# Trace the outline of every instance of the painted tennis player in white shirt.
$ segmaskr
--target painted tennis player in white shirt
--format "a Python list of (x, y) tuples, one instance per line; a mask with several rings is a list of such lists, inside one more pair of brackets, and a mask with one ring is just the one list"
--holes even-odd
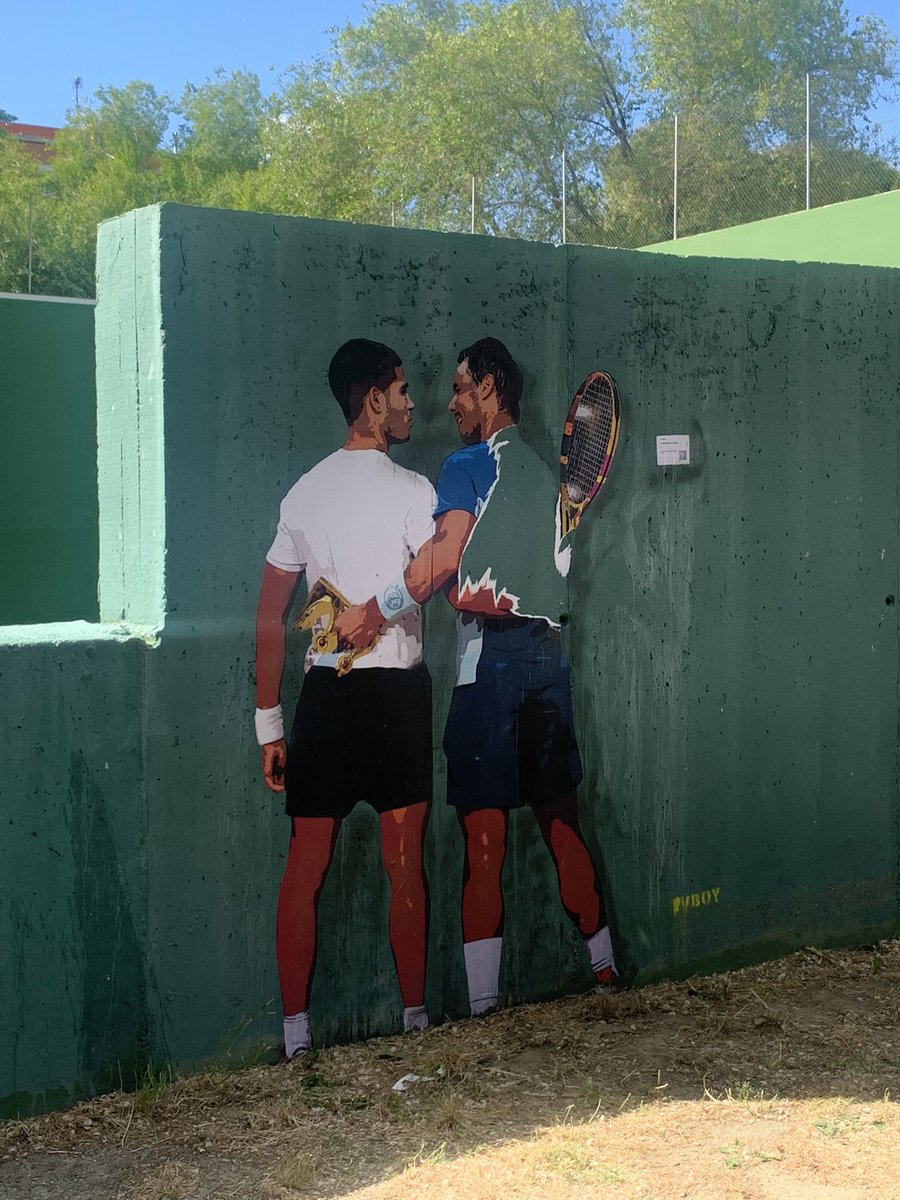
[[(390, 461), (389, 447), (409, 440), (414, 407), (398, 354), (380, 343), (355, 338), (338, 349), (329, 367), (329, 383), (349, 425), (345, 444), (301, 477), (283, 500), (276, 535), (266, 557), (257, 615), (257, 733), (265, 782), (273, 792), (284, 793), (291, 824), (290, 848), (278, 898), (277, 956), (284, 1014), (285, 1058), (310, 1048), (309, 995), (316, 954), (318, 900), (334, 854), (341, 823), (358, 801), (366, 800), (379, 813), (383, 859), (391, 887), (389, 934), (404, 1008), (404, 1029), (424, 1028), (429, 1023), (424, 1005), (428, 902), (421, 849), (432, 790), (431, 680), (422, 658), (421, 611), (406, 592), (392, 586), (433, 533), (434, 489), (426, 479)], [(280, 701), (287, 617), (302, 573), (310, 586), (324, 577), (353, 604), (378, 595), (386, 620), (379, 642), (343, 676), (336, 669), (336, 655), (307, 651), (304, 682), (289, 736), (285, 740)]]

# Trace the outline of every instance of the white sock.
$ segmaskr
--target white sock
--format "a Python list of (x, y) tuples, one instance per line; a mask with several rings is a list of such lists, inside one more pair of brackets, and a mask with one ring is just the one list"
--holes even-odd
[(480, 1015), (497, 1006), (502, 943), (502, 936), (471, 941), (464, 944), (464, 954), (470, 1005), (470, 1012), (472, 1016)]
[(404, 1033), (408, 1033), (416, 1030), (423, 1030), (427, 1028), (429, 1023), (427, 1011), (425, 1005), (413, 1007), (405, 1007), (403, 1014), (403, 1025)]
[(284, 1017), (283, 1026), (284, 1031), (285, 1057), (289, 1059), (310, 1049), (312, 1044), (309, 1023), (309, 1014), (307, 1010), (297, 1014)]
[(608, 967), (612, 968), (614, 974), (619, 975), (614, 960), (610, 934), (608, 925), (604, 925), (598, 932), (591, 936), (583, 939), (592, 968), (595, 973)]

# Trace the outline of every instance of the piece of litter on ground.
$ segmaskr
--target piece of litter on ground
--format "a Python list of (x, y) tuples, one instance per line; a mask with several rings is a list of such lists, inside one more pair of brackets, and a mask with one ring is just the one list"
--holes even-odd
[(445, 1072), (443, 1067), (439, 1067), (434, 1075), (429, 1075), (425, 1076), (412, 1073), (405, 1074), (392, 1085), (392, 1090), (398, 1092), (404, 1092), (413, 1084), (423, 1082), (433, 1082), (444, 1076)]

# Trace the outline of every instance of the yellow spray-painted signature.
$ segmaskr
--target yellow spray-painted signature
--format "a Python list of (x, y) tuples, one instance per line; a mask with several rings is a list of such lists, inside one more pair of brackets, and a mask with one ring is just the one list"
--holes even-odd
[(721, 891), (720, 886), (696, 892), (675, 896), (672, 901), (673, 916), (685, 915), (690, 910), (698, 909), (711, 906), (718, 905)]

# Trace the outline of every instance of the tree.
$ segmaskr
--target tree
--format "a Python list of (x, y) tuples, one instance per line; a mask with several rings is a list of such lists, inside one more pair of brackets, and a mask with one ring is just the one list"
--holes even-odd
[(637, 61), (656, 106), (678, 111), (703, 109), (738, 113), (751, 141), (762, 145), (803, 136), (805, 123), (805, 74), (812, 73), (819, 139), (835, 145), (854, 145), (858, 125), (871, 106), (879, 88), (895, 79), (896, 41), (883, 21), (873, 16), (858, 17), (852, 27), (841, 0), (691, 0), (623, 0), (623, 18), (634, 40)]
[(246, 71), (236, 71), (228, 76), (220, 67), (212, 78), (199, 87), (188, 84), (182, 95), (179, 110), (184, 119), (177, 136), (177, 150), (212, 175), (253, 170), (260, 165), (263, 151), (262, 135), (268, 107), (261, 94), (258, 76)]
[(804, 202), (804, 74), (811, 72), (813, 108), (813, 201), (821, 204), (898, 186), (900, 177), (865, 120), (878, 89), (893, 82), (896, 42), (877, 18), (849, 19), (838, 0), (554, 0), (375, 0), (360, 23), (335, 29), (327, 56), (295, 67), (274, 97), (264, 98), (255, 74), (220, 70), (198, 87), (188, 84), (178, 104), (145, 81), (99, 89), (88, 106), (71, 113), (56, 140), (52, 172), (42, 175), (12, 139), (0, 136), (0, 274), (10, 288), (25, 286), (28, 248), (22, 221), (31, 224), (35, 290), (92, 295), (96, 224), (131, 208), (164, 200), (450, 230), (468, 230), (473, 176), (476, 184), (475, 230), (553, 241), (561, 234), (561, 156), (566, 153), (567, 236), (572, 240), (634, 246), (668, 238), (673, 224), (673, 114), (679, 114), (679, 233), (698, 232), (797, 209)]
[(40, 177), (37, 162), (14, 138), (0, 133), (0, 291), (23, 292), (28, 290), (29, 239), (33, 224), (35, 197), (40, 195)]
[(168, 197), (160, 165), (168, 153), (159, 147), (169, 121), (171, 99), (146, 82), (135, 81), (122, 88), (99, 88), (91, 106), (69, 112), (66, 127), (56, 136), (52, 171), (44, 178), (40, 205), (36, 207), (34, 241), (37, 277), (43, 291), (91, 297), (94, 293), (94, 262), (97, 225), (103, 220)]
[(18, 118), (0, 107), (0, 123), (15, 123)]
[(623, 50), (606, 6), (601, 2), (564, 3), (559, 0), (474, 0), (407, 0), (374, 7), (360, 26), (345, 26), (333, 35), (330, 58), (297, 68), (286, 92), (284, 121), (272, 131), (268, 177), (270, 202), (299, 211), (385, 222), (393, 209), (401, 223), (460, 229), (466, 227), (472, 175), (479, 183), (477, 227), (495, 233), (553, 238), (559, 229), (560, 153), (564, 146), (591, 153), (615, 141), (627, 144), (631, 106)]

